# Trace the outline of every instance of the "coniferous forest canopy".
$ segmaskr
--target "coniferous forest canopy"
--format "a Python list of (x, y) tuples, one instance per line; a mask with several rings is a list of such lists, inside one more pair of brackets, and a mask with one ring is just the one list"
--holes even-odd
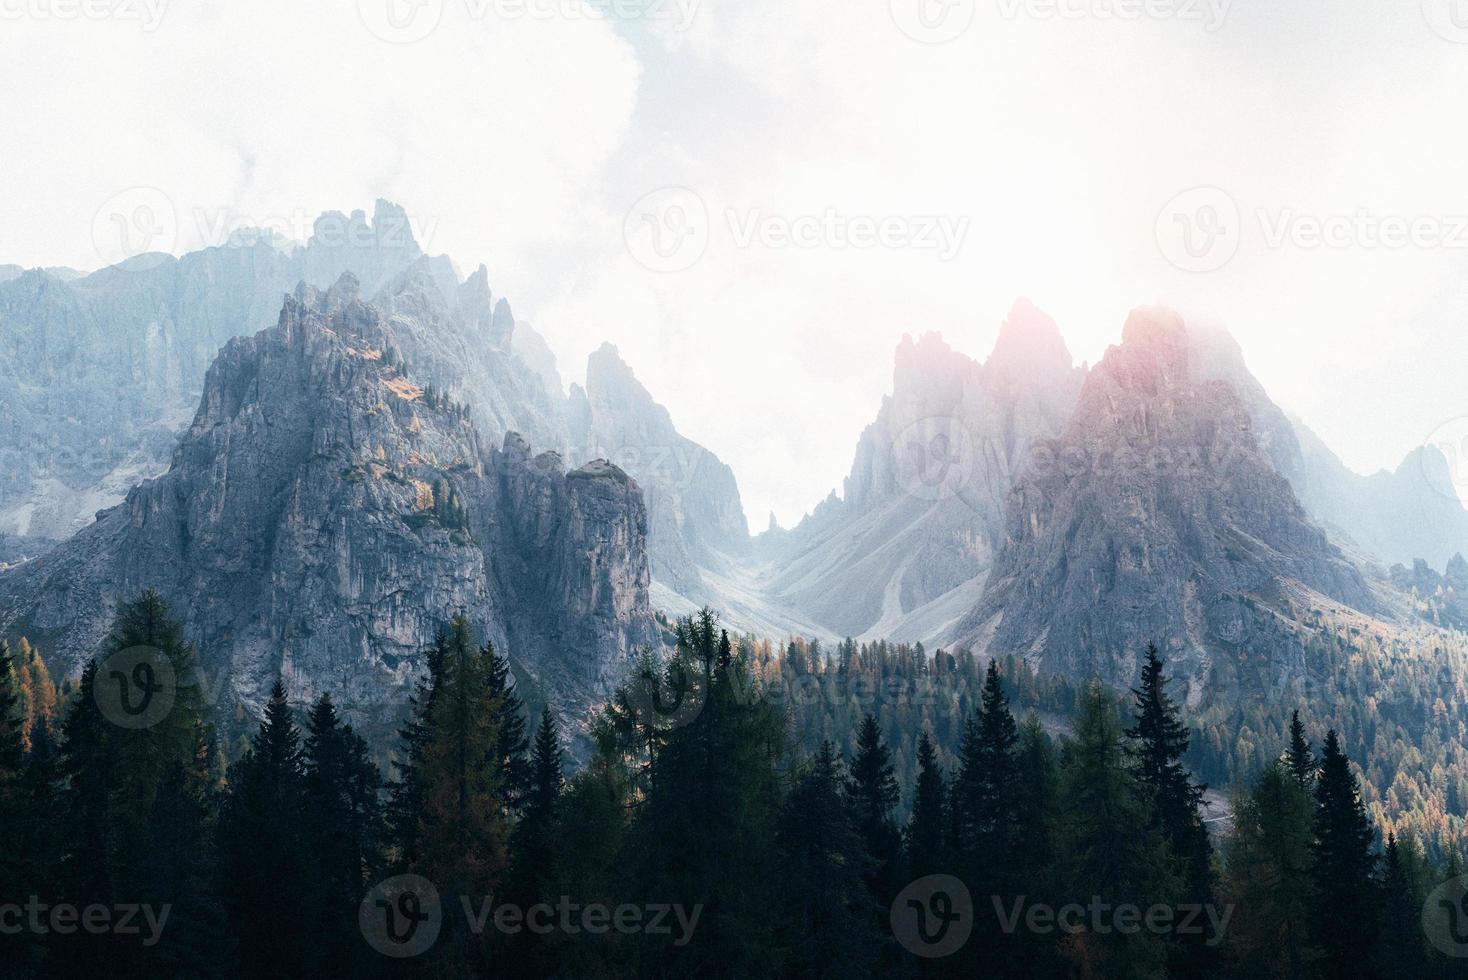
[[(504, 653), (480, 642), (464, 618), (444, 624), (402, 724), (386, 746), (369, 745), (328, 691), (301, 711), (278, 682), (261, 719), (221, 718), (199, 680), (197, 655), (162, 598), (150, 591), (119, 607), (103, 654), (58, 688), (30, 643), (0, 649), (0, 895), (0, 958), (6, 977), (686, 977), (1448, 977), (1468, 974), (1464, 854), (1454, 802), (1462, 774), (1455, 754), (1412, 729), (1451, 714), (1430, 677), (1410, 678), (1401, 704), (1365, 699), (1292, 706), (1287, 698), (1245, 710), (1184, 709), (1170, 690), (1167, 665), (1151, 647), (1130, 692), (1037, 676), (1024, 665), (896, 644), (790, 642), (785, 649), (727, 633), (710, 610), (668, 624), (670, 644), (645, 653), (583, 731), (548, 708), (528, 712)], [(1345, 657), (1327, 685), (1347, 692), (1358, 681)]]

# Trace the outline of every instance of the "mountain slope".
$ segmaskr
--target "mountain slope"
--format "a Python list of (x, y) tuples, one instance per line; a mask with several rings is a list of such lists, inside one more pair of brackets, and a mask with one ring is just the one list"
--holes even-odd
[(1199, 692), (1214, 657), (1239, 652), (1245, 637), (1251, 653), (1288, 657), (1322, 611), (1379, 614), (1383, 603), (1359, 571), (1306, 515), (1260, 434), (1248, 406), (1233, 383), (1210, 378), (1204, 348), (1211, 341), (1189, 333), (1180, 318), (1168, 311), (1140, 310), (1129, 317), (1121, 345), (1111, 348), (1086, 380), (1072, 417), (1059, 438), (1045, 445), (1010, 495), (1003, 539), (983, 601), (963, 619), (950, 638), (996, 655), (1016, 654), (1073, 677), (1096, 674), (1119, 686), (1132, 683), (1141, 652), (1152, 640), (1164, 646), (1170, 665)]
[(749, 548), (749, 534), (734, 472), (711, 452), (678, 433), (667, 410), (653, 399), (612, 345), (605, 344), (588, 358), (586, 387), (572, 386), (568, 408), (570, 444), (577, 458), (605, 457), (620, 463), (645, 491), (649, 520), (649, 547), (653, 578), (661, 588), (664, 604), (686, 608), (706, 604), (719, 605), (724, 598), (710, 580), (730, 571)]
[(308, 244), (284, 251), (262, 235), (239, 235), (228, 245), (200, 250), (178, 258), (150, 253), (80, 278), (36, 269), (0, 281), (0, 461), (0, 532), (51, 540), (64, 538), (88, 522), (96, 509), (116, 503), (137, 481), (161, 473), (199, 398), (204, 375), (219, 349), (233, 337), (252, 333), (273, 323), (281, 296), (302, 280), (325, 289), (347, 270), (355, 272), (369, 295), (422, 256), (403, 210), (380, 200), (371, 219), (361, 212), (322, 214)]
[(760, 583), (775, 602), (794, 608), (835, 635), (931, 640), (977, 600), (1002, 532), (1006, 497), (1036, 441), (1057, 433), (1068, 414), (1085, 371), (1076, 368), (1053, 321), (1023, 300), (1013, 308), (988, 359), (982, 364), (954, 351), (936, 335), (904, 339), (895, 356), (893, 394), (885, 399), (875, 422), (862, 434), (842, 497), (833, 495), (793, 530), (767, 532), (759, 541), (759, 555), (766, 563)]
[(154, 586), (167, 598), (204, 656), (205, 673), (226, 683), (227, 697), (257, 708), (279, 674), (297, 700), (329, 691), (350, 710), (391, 718), (422, 671), (423, 648), (450, 617), (462, 612), (575, 718), (605, 693), (632, 650), (653, 637), (645, 547), (646, 517), (637, 485), (619, 469), (601, 462), (567, 474), (555, 453), (532, 456), (523, 439), (507, 435), (503, 449), (486, 449), (465, 407), (428, 395), (410, 363), (386, 353), (427, 350), (439, 339), (437, 327), (397, 312), (389, 317), (360, 301), (356, 280), (347, 275), (326, 295), (304, 286), (285, 303), (276, 327), (229, 343), (208, 372), (199, 408), (164, 477), (141, 484), (118, 506), (50, 553), (0, 575), (0, 635), (28, 634), (70, 674), (100, 645), (115, 602)]

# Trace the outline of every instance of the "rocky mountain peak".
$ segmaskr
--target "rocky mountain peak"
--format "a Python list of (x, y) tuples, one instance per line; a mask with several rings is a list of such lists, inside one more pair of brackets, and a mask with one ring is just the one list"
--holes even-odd
[(1073, 358), (1054, 320), (1028, 300), (1021, 298), (1015, 302), (1004, 322), (985, 366), (988, 370), (1019, 376), (1035, 376), (1048, 377), (1071, 370), (1074, 365)]
[[(358, 719), (391, 724), (422, 667), (422, 652), (445, 622), (461, 612), (574, 718), (607, 693), (634, 649), (652, 639), (644, 504), (636, 485), (608, 463), (567, 474), (558, 453), (533, 453), (527, 440), (511, 430), (499, 450), (487, 450), (462, 406), (427, 397), (428, 379), (419, 374), (440, 327), (400, 313), (387, 316), (355, 295), (356, 279), (344, 276), (325, 293), (305, 284), (284, 300), (276, 327), (229, 342), (208, 371), (198, 409), (163, 476), (134, 488), (123, 502), (56, 549), (0, 577), (0, 636), (24, 631), (61, 658), (57, 672), (72, 673), (103, 639), (113, 604), (152, 586), (164, 595), (201, 651), (211, 677), (224, 677), (235, 699), (255, 709), (277, 675), (301, 701), (329, 691)], [(402, 361), (385, 357), (388, 347), (419, 354)]]

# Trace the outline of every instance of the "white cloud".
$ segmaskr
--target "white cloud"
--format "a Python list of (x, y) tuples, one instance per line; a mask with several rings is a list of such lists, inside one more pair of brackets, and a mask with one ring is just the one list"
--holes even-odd
[[(1181, 19), (1040, 18), (1008, 0), (972, 5), (973, 25), (950, 43), (926, 46), (903, 34), (888, 2), (701, 0), (689, 25), (570, 16), (471, 15), (478, 0), (442, 0), (439, 28), (418, 44), (388, 45), (364, 28), (356, 2), (259, 3), (170, 8), (153, 33), (128, 24), (12, 20), (0, 42), (0, 177), (12, 192), (0, 198), (0, 261), (92, 265), (92, 216), (107, 196), (136, 183), (165, 187), (186, 218), (201, 208), (265, 216), (365, 206), (383, 194), (435, 229), (429, 245), (467, 264), (488, 260), (493, 282), (547, 337), (574, 379), (588, 350), (611, 339), (682, 427), (733, 465), (757, 528), (770, 508), (788, 523), (841, 482), (857, 437), (890, 385), (891, 353), (902, 333), (940, 329), (957, 348), (983, 357), (1011, 300), (1026, 294), (1057, 317), (1078, 357), (1094, 360), (1116, 339), (1128, 308), (1160, 300), (1227, 322), (1274, 396), (1300, 413), (1359, 469), (1392, 465), (1443, 420), (1468, 414), (1461, 378), (1465, 259), (1450, 249), (1268, 246), (1259, 215), (1445, 217), (1468, 213), (1458, 170), (1468, 143), (1456, 109), (1468, 77), (1468, 49), (1434, 35), (1417, 5), (1345, 0), (1328, 6), (1227, 3), (1219, 29)], [(737, 246), (728, 214), (738, 221), (941, 216), (970, 223), (962, 250), (951, 260), (918, 248)], [(637, 263), (624, 244), (624, 219), (633, 202), (663, 186), (691, 187), (709, 209), (709, 247), (692, 269), (655, 274)], [(1218, 186), (1238, 205), (1243, 235), (1233, 261), (1209, 274), (1175, 269), (1154, 240), (1159, 210), (1182, 189)], [(1098, 12), (1116, 5), (1068, 0), (1063, 9)]]

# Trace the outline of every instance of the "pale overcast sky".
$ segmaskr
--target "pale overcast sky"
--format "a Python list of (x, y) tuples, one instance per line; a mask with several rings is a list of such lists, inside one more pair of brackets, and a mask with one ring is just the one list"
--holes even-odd
[(116, 195), (162, 193), (178, 219), (173, 251), (195, 247), (231, 223), (300, 225), (321, 209), (369, 208), (378, 195), (400, 202), (421, 226), (428, 250), (489, 267), (492, 285), (548, 337), (570, 381), (602, 340), (612, 340), (682, 429), (733, 465), (756, 529), (772, 509), (787, 525), (841, 483), (858, 437), (891, 384), (891, 354), (903, 332), (941, 331), (955, 348), (984, 357), (1012, 300), (1024, 294), (1055, 316), (1078, 359), (1097, 360), (1133, 306), (1161, 302), (1228, 325), (1268, 390), (1362, 472), (1390, 465), (1468, 409), (1468, 125), (1468, 5), (1454, 0), (1352, 0), (1283, 4), (1275, 0), (347, 0), (252, 0), (230, 4), (155, 0), (0, 0), (0, 263), (102, 265), (93, 220)]

